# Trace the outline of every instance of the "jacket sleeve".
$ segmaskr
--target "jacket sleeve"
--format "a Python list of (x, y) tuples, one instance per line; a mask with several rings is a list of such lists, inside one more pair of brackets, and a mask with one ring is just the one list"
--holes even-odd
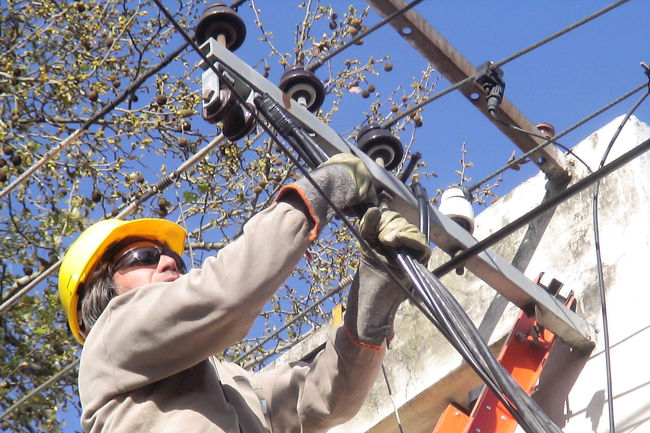
[(303, 211), (286, 202), (277, 202), (251, 219), (244, 228), (243, 235), (221, 250), (217, 256), (208, 258), (200, 269), (194, 269), (174, 282), (150, 284), (116, 297), (109, 304), (89, 334), (84, 347), (82, 361), (105, 360), (106, 371), (95, 371), (96, 376), (112, 380), (119, 394), (176, 373), (192, 366), (245, 337), (261, 309), (291, 272), (306, 250), (313, 225)]
[(255, 374), (255, 381), (261, 390), (261, 398), (267, 401), (272, 432), (306, 432), (315, 433), (324, 432), (351, 419), (359, 410), (378, 375), (385, 352), (385, 344), (374, 346), (353, 342), (346, 327), (340, 327), (331, 334), (324, 348), (311, 363), (299, 362), (281, 364), (270, 370), (264, 370)]
[[(85, 343), (81, 361), (80, 379), (89, 382), (100, 380), (116, 394), (124, 393), (180, 372), (221, 351), (245, 337), (259, 313), (282, 283), (287, 279), (313, 239), (327, 222), (332, 213), (329, 204), (314, 188), (299, 180), (296, 184), (283, 190), (274, 204), (257, 214), (246, 223), (241, 236), (220, 251), (217, 256), (208, 258), (200, 269), (195, 269), (173, 282), (150, 284), (113, 298), (90, 331)], [(315, 170), (311, 174), (324, 193), (337, 198), (334, 204), (345, 205), (358, 199), (354, 181), (345, 169), (334, 165)], [(92, 369), (83, 367), (92, 363)]]

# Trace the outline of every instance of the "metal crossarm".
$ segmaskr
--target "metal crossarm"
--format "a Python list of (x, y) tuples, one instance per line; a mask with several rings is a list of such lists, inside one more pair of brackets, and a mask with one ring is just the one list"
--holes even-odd
[[(430, 62), (453, 84), (462, 82), (459, 91), (478, 109), (491, 121), (493, 117), (488, 111), (485, 101), (485, 95), (483, 90), (473, 77), (477, 75), (477, 69), (466, 59), (415, 10), (412, 9), (389, 23), (403, 35), (402, 29), (409, 29), (409, 33), (404, 37), (424, 58)], [(567, 165), (564, 156), (553, 147), (547, 146), (537, 152), (532, 159), (551, 180), (561, 181), (568, 178)], [(497, 110), (497, 117), (505, 123), (515, 125), (525, 131), (537, 132), (537, 128), (505, 97)], [(499, 123), (494, 124), (516, 145), (525, 152), (537, 147), (543, 140)], [(383, 16), (389, 15), (402, 8), (406, 4), (404, 0), (367, 0), (367, 2)]]
[[(240, 79), (259, 94), (267, 94), (291, 114), (299, 125), (307, 131), (315, 143), (329, 156), (343, 152), (349, 152), (362, 159), (374, 177), (378, 186), (390, 192), (392, 199), (390, 207), (399, 212), (411, 222), (417, 225), (419, 216), (417, 202), (410, 190), (399, 180), (358, 149), (348, 143), (338, 134), (297, 102), (289, 98), (274, 85), (229, 50), (212, 40), (208, 40), (201, 47), (209, 60), (216, 63), (228, 71), (229, 75)], [(497, 254), (488, 249), (468, 259), (464, 266), (515, 304), (521, 308), (534, 306), (540, 324), (551, 330), (570, 346), (580, 350), (591, 350), (594, 346), (594, 333), (592, 328), (578, 315), (566, 307), (535, 284), (520, 271)], [(430, 207), (430, 240), (446, 252), (452, 254), (459, 249), (466, 249), (477, 243), (476, 239), (456, 223), (433, 207)], [(207, 69), (208, 65), (202, 64), (203, 69)]]

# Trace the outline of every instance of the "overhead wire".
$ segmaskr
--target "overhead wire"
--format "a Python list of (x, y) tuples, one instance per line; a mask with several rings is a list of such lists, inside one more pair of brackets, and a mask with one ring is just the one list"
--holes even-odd
[[(552, 423), (546, 415), (528, 395), (521, 388), (497, 361), (492, 354), (486, 343), (480, 335), (462, 307), (440, 281), (430, 272), (419, 263), (414, 263), (416, 270), (427, 283), (424, 290), (435, 307), (436, 315), (440, 323), (444, 323), (448, 333), (453, 337), (449, 340), (454, 347), (464, 349), (468, 351), (474, 362), (482, 366), (475, 370), (524, 430), (530, 433), (559, 432), (559, 428)], [(458, 351), (463, 354), (463, 349)]]
[[(602, 9), (554, 34), (535, 43), (502, 60), (495, 63), (491, 66), (494, 68), (501, 66), (563, 35), (612, 10), (631, 0), (620, 0), (607, 7)], [(477, 79), (477, 74), (475, 74), (453, 84), (441, 92), (424, 99), (407, 110), (387, 120), (382, 123), (382, 128), (389, 128), (397, 123), (404, 118), (416, 112), (423, 107), (443, 96)]]
[(506, 58), (494, 64), (494, 68), (502, 66), (530, 52), (563, 35), (612, 10), (631, 0), (619, 0), (600, 10), (573, 24), (568, 26), (561, 30), (529, 46)]
[(161, 70), (174, 60), (179, 54), (187, 48), (188, 44), (184, 43), (170, 54), (165, 57), (161, 62), (138, 77), (119, 95), (101, 108), (101, 109), (89, 118), (76, 130), (57, 145), (51, 148), (36, 162), (28, 168), (8, 185), (0, 191), (0, 199), (1, 199), (23, 183), (38, 170), (86, 132), (89, 127), (117, 107), (117, 105), (125, 100), (129, 94), (139, 87), (150, 77)]
[[(173, 183), (174, 179), (184, 172), (202, 158), (206, 156), (208, 152), (220, 144), (224, 139), (224, 135), (219, 135), (196, 153), (170, 174), (153, 186), (151, 190), (142, 197), (137, 199), (118, 214), (115, 218), (123, 218), (135, 210), (136, 206), (152, 196), (151, 191), (159, 192)], [(7, 416), (7, 415), (20, 407), (30, 399), (54, 383), (72, 369), (79, 364), (79, 358), (77, 358), (42, 384), (19, 399), (15, 402), (0, 415), (0, 420)], [(59, 268), (63, 261), (59, 260), (45, 271), (40, 274), (38, 278), (34, 280), (0, 305), (0, 315), (5, 311), (22, 296), (34, 288), (41, 282)]]
[[(161, 7), (163, 10), (166, 10), (162, 6), (158, 1), (155, 1), (158, 4), (159, 7)], [(628, 1), (628, 0), (624, 0), (624, 1), (617, 2), (616, 6), (625, 2), (625, 1)], [(171, 21), (173, 21), (173, 18), (170, 19)], [(198, 51), (200, 53), (200, 50)], [(168, 18), (170, 18), (169, 16)], [(194, 47), (196, 49), (196, 47)], [(459, 83), (457, 83), (458, 85)], [(455, 88), (457, 88), (456, 86)], [(0, 197), (2, 196), (0, 195)], [(277, 138), (276, 138), (277, 141)], [(614, 6), (615, 7), (615, 6)], [(611, 8), (610, 8), (611, 9)]]
[(261, 347), (273, 338), (277, 336), (286, 329), (310, 312), (347, 286), (352, 283), (352, 276), (348, 276), (339, 281), (337, 286), (326, 293), (318, 300), (314, 302), (309, 306), (301, 311), (295, 316), (286, 322), (279, 328), (239, 356), (231, 362), (238, 363), (243, 360)]
[(643, 83), (631, 90), (580, 120), (559, 133), (550, 138), (531, 131), (527, 131), (520, 128), (515, 125), (511, 125), (504, 122), (505, 125), (513, 127), (525, 133), (545, 139), (545, 141), (521, 155), (479, 181), (466, 188), (470, 192), (474, 191), (482, 185), (510, 168), (522, 163), (528, 158), (538, 151), (551, 144), (555, 144), (561, 147), (566, 147), (557, 142), (557, 140), (571, 132), (606, 111), (643, 89), (647, 87), (647, 83)]
[(398, 427), (400, 433), (405, 433), (398, 410), (396, 402), (393, 395), (392, 388), (389, 381), (385, 367), (383, 361), (381, 367), (382, 374), (385, 382), (389, 398), (391, 402)]
[[(613, 392), (609, 330), (606, 301), (605, 281), (604, 280), (600, 241), (598, 217), (598, 198), (600, 187), (600, 178), (595, 184), (592, 200), (592, 209), (593, 231), (596, 257), (602, 321), (606, 370), (606, 385), (608, 397), (608, 413), (610, 433), (615, 433), (615, 423), (613, 403)], [(646, 84), (647, 90), (628, 112), (622, 120), (607, 146), (599, 165), (599, 170), (603, 167), (612, 148), (623, 128), (631, 116), (650, 93), (650, 81)], [(650, 74), (646, 73), (650, 79)]]
[(455, 269), (471, 257), (484, 251), (545, 212), (553, 208), (562, 202), (588, 187), (598, 180), (610, 174), (650, 149), (650, 139), (641, 143), (618, 158), (558, 193), (554, 196), (490, 235), (458, 253), (458, 254), (446, 262), (436, 268), (433, 272), (438, 277), (445, 274), (450, 271)]
[[(141, 204), (166, 188), (170, 185), (182, 174), (202, 159), (211, 151), (220, 145), (225, 138), (223, 135), (219, 135), (185, 161), (171, 173), (156, 183), (146, 192), (134, 200), (116, 215), (115, 218), (121, 219), (129, 215)], [(0, 304), (0, 314), (3, 313), (21, 297), (36, 287), (60, 267), (62, 260), (58, 261), (42, 272), (28, 284), (14, 293)]]
[(77, 358), (58, 372), (53, 375), (41, 384), (17, 400), (4, 411), (0, 415), (0, 420), (2, 420), (14, 411), (22, 406), (33, 397), (51, 386), (68, 373), (79, 364), (80, 360), (81, 359)]
[(327, 61), (361, 40), (394, 19), (402, 15), (415, 6), (424, 0), (413, 0), (412, 2), (407, 4), (386, 17), (366, 30), (360, 33), (348, 41), (324, 56), (320, 57), (315, 61), (307, 65), (305, 69), (313, 72), (323, 65)]

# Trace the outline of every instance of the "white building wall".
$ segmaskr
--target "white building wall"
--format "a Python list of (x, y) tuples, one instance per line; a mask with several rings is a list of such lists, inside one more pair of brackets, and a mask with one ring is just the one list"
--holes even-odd
[[(545, 367), (534, 397), (551, 418), (567, 433), (609, 432), (603, 336), (592, 219), (592, 200), (593, 188), (589, 188), (510, 236), (492, 249), (533, 279), (541, 272), (564, 283), (563, 292), (573, 291), (578, 301), (577, 312), (598, 331), (596, 348), (588, 355), (577, 353), (560, 342), (555, 345)], [(617, 433), (650, 432), (650, 305), (650, 287), (646, 273), (650, 268), (650, 151), (602, 180), (599, 195), (599, 223), (610, 337), (615, 420)], [(451, 346), (423, 316), (418, 309), (404, 304), (396, 320), (396, 336), (384, 364), (393, 397), (388, 396), (386, 381), (380, 376), (358, 417), (331, 431), (336, 433), (399, 432), (394, 410), (396, 406), (404, 433), (430, 433), (443, 410), (450, 401), (466, 405), (469, 391), (482, 384)], [(498, 351), (514, 322), (519, 310), (468, 271), (463, 276), (449, 275), (442, 280), (463, 306), (494, 350)], [(481, 213), (476, 220), (475, 237), (480, 240), (540, 204), (547, 192), (547, 181), (541, 173), (522, 184)], [(595, 171), (607, 145), (622, 119), (618, 117), (572, 150)], [(609, 162), (650, 137), (650, 127), (631, 117), (609, 155)], [(588, 171), (574, 158), (570, 156), (573, 182), (585, 176)], [(449, 259), (444, 253), (435, 250), (429, 268), (434, 268)], [(313, 347), (316, 341), (323, 342), (321, 329), (304, 347)]]

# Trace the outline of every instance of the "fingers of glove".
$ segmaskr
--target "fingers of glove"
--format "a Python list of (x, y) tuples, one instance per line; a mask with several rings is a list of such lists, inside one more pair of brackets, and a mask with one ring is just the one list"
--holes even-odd
[(381, 210), (377, 207), (371, 207), (366, 211), (361, 220), (359, 229), (359, 233), (362, 238), (367, 242), (372, 245), (377, 244), (378, 239), (379, 227), (379, 223), (381, 219), (382, 215)]
[(367, 168), (359, 158), (349, 153), (340, 153), (331, 157), (320, 166), (323, 166), (337, 164), (343, 167), (351, 176), (354, 181), (358, 191), (360, 202), (369, 202), (376, 203), (377, 199), (376, 192), (372, 182), (373, 178)]
[(420, 261), (427, 260), (430, 255), (430, 251), (426, 237), (417, 227), (410, 223), (398, 213), (393, 211), (384, 211), (381, 216), (378, 229), (379, 229), (378, 238), (379, 242), (389, 247), (397, 249), (402, 248), (412, 251)]

